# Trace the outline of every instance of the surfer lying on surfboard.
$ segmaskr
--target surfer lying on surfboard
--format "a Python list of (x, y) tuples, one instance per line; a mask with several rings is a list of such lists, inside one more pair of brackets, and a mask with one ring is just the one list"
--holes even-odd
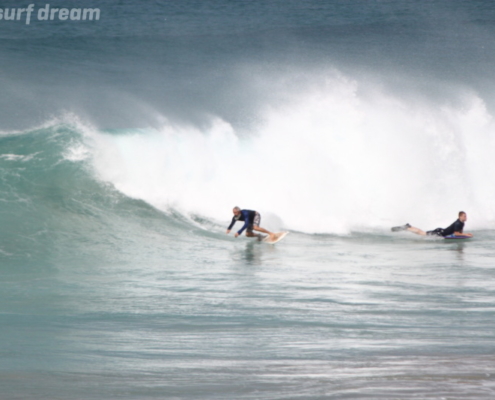
[(428, 236), (438, 236), (445, 237), (453, 235), (454, 236), (459, 236), (470, 237), (474, 236), (470, 233), (463, 233), (464, 223), (467, 219), (466, 212), (460, 211), (457, 220), (448, 227), (446, 228), (438, 228), (434, 230), (426, 232), (418, 228), (412, 226), (408, 224), (391, 228), (392, 231), (395, 232), (405, 230), (412, 232), (419, 235)]
[(234, 234), (236, 238), (241, 235), (244, 230), (246, 230), (246, 237), (256, 237), (260, 240), (264, 237), (259, 234), (255, 234), (252, 230), (256, 231), (261, 232), (268, 234), (271, 241), (276, 240), (276, 235), (273, 233), (259, 226), (261, 217), (259, 213), (255, 211), (251, 210), (242, 210), (238, 207), (234, 207), (233, 211), (234, 215), (231, 223), (227, 229), (226, 233), (229, 234), (232, 228), (237, 221), (244, 221), (244, 225), (239, 231)]

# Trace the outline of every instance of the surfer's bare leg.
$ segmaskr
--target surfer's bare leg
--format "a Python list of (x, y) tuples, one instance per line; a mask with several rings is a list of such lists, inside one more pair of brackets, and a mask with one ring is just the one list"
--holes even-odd
[(255, 230), (260, 232), (265, 233), (269, 235), (271, 240), (274, 240), (276, 237), (275, 233), (273, 233), (261, 227), (257, 226), (253, 226), (253, 230)]
[(265, 236), (261, 234), (256, 234), (252, 232), (246, 232), (246, 236), (249, 237), (256, 237), (258, 241), (262, 241), (266, 236)]
[(426, 232), (418, 228), (414, 227), (410, 227), (406, 230), (416, 234), (424, 236), (428, 235), (427, 234)]
[(246, 236), (249, 237), (257, 237), (260, 235), (255, 234), (252, 232), (246, 232)]

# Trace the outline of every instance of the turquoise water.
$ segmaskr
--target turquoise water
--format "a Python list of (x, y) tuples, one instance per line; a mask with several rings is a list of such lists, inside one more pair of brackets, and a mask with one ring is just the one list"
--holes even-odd
[[(101, 7), (102, 20), (94, 23), (35, 22), (28, 26), (0, 19), (0, 86), (0, 399), (491, 399), (495, 396), (494, 262), (495, 218), (493, 92), (493, 7), (491, 2), (430, 1), (427, 6), (407, 1), (264, 2), (198, 1), (140, 3), (128, 0), (109, 5), (88, 1), (86, 6)], [(261, 212), (261, 225), (271, 230), (289, 230), (291, 234), (274, 246), (225, 233), (235, 205)], [(389, 228), (407, 222), (426, 230), (451, 225), (460, 210), (467, 211), (466, 231), (474, 234), (473, 240), (453, 241), (420, 237), (407, 232), (392, 233)], [(66, 1), (64, 7), (77, 7), (77, 1)], [(20, 7), (15, 1), (1, 7)]]
[[(93, 228), (86, 237), (60, 239), (47, 265), (35, 264), (21, 271), (2, 271), (2, 343), (9, 343), (2, 351), (1, 376), (5, 398), (274, 398), (487, 398), (493, 394), (493, 334), (492, 231), (481, 231), (470, 241), (455, 243), (392, 234), (308, 235), (293, 232), (277, 246), (226, 237), (219, 229), (205, 232), (169, 218), (139, 202), (120, 199), (114, 207), (120, 231), (103, 232)], [(87, 225), (97, 226), (98, 215), (82, 217)]]
[(196, 218), (196, 222), (127, 197), (94, 178), (86, 161), (70, 161), (62, 157), (81, 137), (69, 127), (60, 126), (3, 138), (3, 148), (19, 157), (2, 157), (3, 220), (10, 219), (11, 234), (3, 238), (1, 257), (2, 350), (0, 379), (4, 398), (283, 398), (490, 398), (495, 389), (493, 343), (494, 292), (492, 282), (493, 230), (477, 230), (474, 239), (454, 243), (384, 230), (343, 235), (292, 233), (276, 246), (225, 235), (224, 226)]

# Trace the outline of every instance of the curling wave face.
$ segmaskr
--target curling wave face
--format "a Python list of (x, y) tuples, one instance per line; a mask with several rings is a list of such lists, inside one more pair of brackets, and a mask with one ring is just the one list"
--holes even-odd
[[(82, 263), (99, 265), (120, 260), (133, 260), (132, 251), (126, 251), (136, 243), (133, 237), (140, 237), (142, 241), (157, 244), (156, 248), (161, 248), (168, 243), (165, 239), (183, 230), (185, 225), (178, 216), (168, 216), (151, 207), (143, 201), (130, 199), (117, 191), (109, 184), (96, 179), (90, 163), (91, 149), (83, 143), (89, 134), (89, 130), (70, 116), (65, 120), (51, 121), (36, 130), (0, 135), (2, 150), (0, 157), (0, 196), (2, 203), (2, 226), (0, 230), (0, 258), (3, 264), (38, 268)], [(174, 236), (175, 242), (181, 238)]]
[(147, 238), (139, 243), (154, 243), (161, 249), (163, 237), (186, 238), (191, 228), (201, 236), (207, 231), (222, 232), (230, 217), (230, 209), (235, 205), (261, 211), (263, 226), (273, 230), (283, 228), (309, 233), (327, 233), (346, 234), (352, 231), (380, 231), (398, 223), (409, 222), (427, 229), (449, 224), (460, 209), (469, 212), (469, 229), (492, 229), (495, 221), (495, 208), (488, 199), (495, 195), (492, 182), (495, 171), (491, 160), (494, 143), (492, 118), (481, 99), (473, 95), (465, 95), (459, 106), (449, 106), (391, 94), (333, 72), (317, 85), (309, 85), (305, 91), (288, 92), (283, 101), (267, 102), (256, 125), (242, 130), (216, 116), (207, 128), (166, 122), (159, 129), (97, 130), (72, 115), (48, 122), (38, 129), (1, 135), (3, 153), (0, 157), (1, 189), (5, 222), (2, 232), (1, 256), (22, 263), (29, 259), (50, 266), (54, 259), (80, 260), (80, 254), (92, 254), (98, 261), (114, 259), (137, 237)]

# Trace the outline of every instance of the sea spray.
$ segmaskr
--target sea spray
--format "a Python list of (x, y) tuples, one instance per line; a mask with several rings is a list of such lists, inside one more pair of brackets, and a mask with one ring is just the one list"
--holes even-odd
[(470, 227), (492, 227), (495, 222), (495, 206), (488, 199), (495, 195), (493, 180), (495, 169), (491, 162), (491, 151), (494, 147), (493, 123), (482, 99), (473, 94), (459, 93), (461, 106), (396, 94), (339, 74), (332, 73), (321, 78), (321, 85), (294, 92), (287, 89), (286, 100), (266, 104), (256, 127), (247, 132), (236, 130), (232, 125), (218, 117), (212, 117), (210, 127), (202, 129), (189, 125), (165, 124), (162, 129), (137, 130), (120, 134), (99, 134), (94, 157), (94, 166), (101, 179), (113, 183), (117, 189), (129, 196), (142, 199), (163, 210), (174, 209), (186, 214), (197, 214), (220, 221), (228, 220), (231, 208), (235, 205), (276, 214), (287, 228), (310, 233), (347, 233), (353, 230), (385, 229), (392, 224), (409, 222), (427, 228), (449, 224), (462, 208), (471, 216)]

